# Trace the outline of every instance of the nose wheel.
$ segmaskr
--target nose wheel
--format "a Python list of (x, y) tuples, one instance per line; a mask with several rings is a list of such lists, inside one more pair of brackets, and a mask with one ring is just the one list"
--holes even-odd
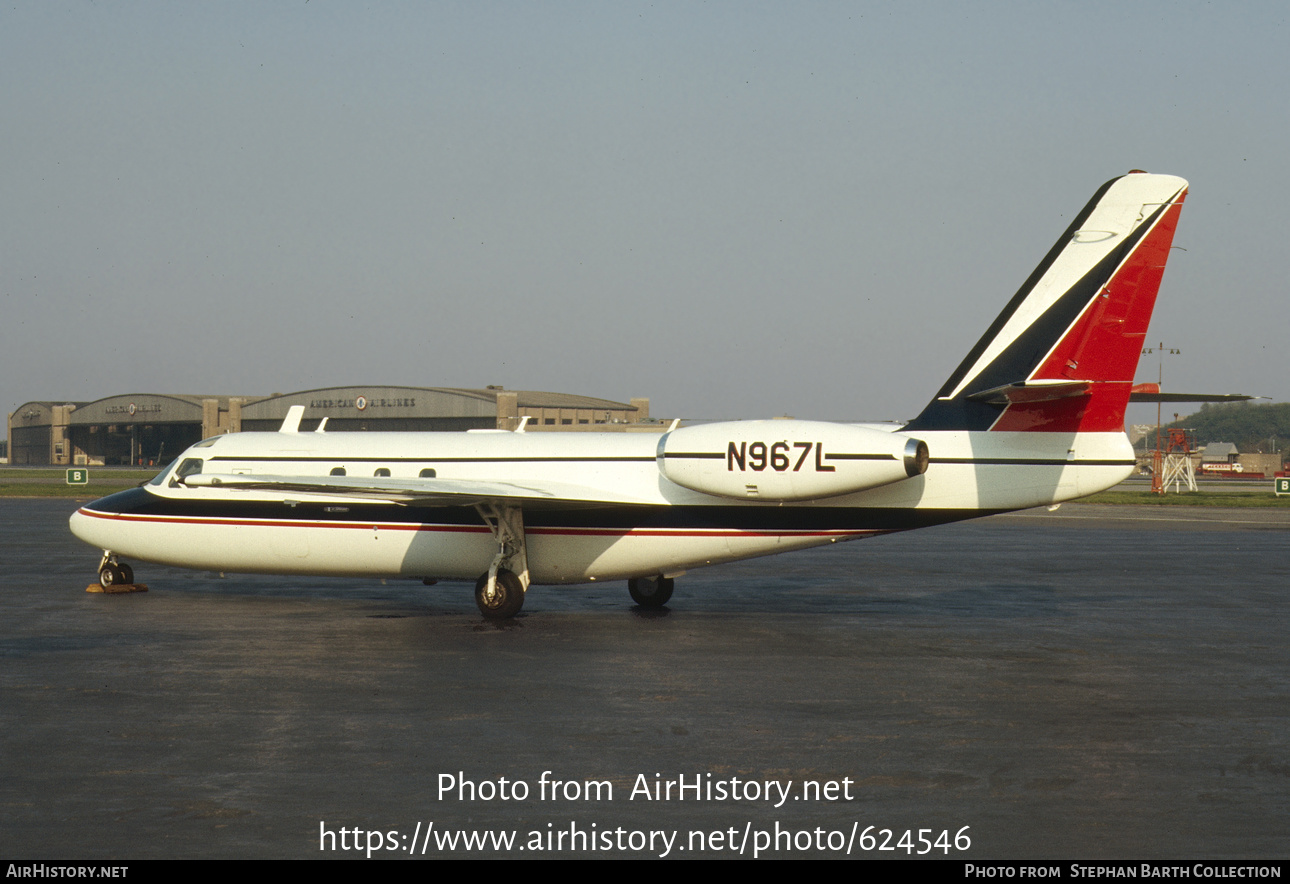
[(129, 564), (118, 561), (117, 556), (109, 551), (105, 551), (99, 567), (99, 584), (105, 587), (130, 585), (134, 584), (134, 576), (132, 568)]

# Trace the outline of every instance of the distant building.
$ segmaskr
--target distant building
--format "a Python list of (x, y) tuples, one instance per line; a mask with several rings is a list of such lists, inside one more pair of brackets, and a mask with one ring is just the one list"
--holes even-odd
[(1202, 450), (1202, 463), (1235, 463), (1239, 455), (1237, 447), (1234, 443), (1220, 442), (1216, 442), (1207, 444)]
[(500, 387), (466, 389), (385, 386), (347, 386), (265, 396), (192, 395), (147, 393), (112, 396), (92, 402), (27, 402), (8, 416), (10, 464), (82, 465), (125, 464), (160, 465), (200, 439), (228, 432), (276, 430), (293, 404), (306, 407), (301, 430), (312, 430), (326, 417), (328, 431), (452, 431), (483, 428), (514, 429), (528, 416), (527, 431), (580, 430), (657, 431), (660, 425), (649, 420), (649, 399), (641, 398), (625, 403), (570, 394), (504, 390)]
[(1203, 475), (1241, 475), (1244, 471), (1244, 467), (1240, 462), (1241, 458), (1236, 445), (1232, 443), (1222, 442), (1212, 442), (1201, 449), (1199, 471)]

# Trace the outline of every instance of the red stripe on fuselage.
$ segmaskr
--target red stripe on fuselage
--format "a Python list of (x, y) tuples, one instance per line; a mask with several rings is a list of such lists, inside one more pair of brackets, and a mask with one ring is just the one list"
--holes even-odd
[[(96, 518), (137, 523), (270, 527), (318, 528), (361, 530), (391, 530), (421, 532), (491, 534), (487, 527), (444, 524), (352, 522), (268, 519), (264, 520), (220, 518), (165, 516), (145, 516), (130, 514), (108, 513), (82, 508), (79, 513)], [(564, 528), (529, 528), (525, 533), (531, 536), (544, 536), (727, 537), (863, 537), (887, 532), (877, 529), (778, 531), (727, 529), (663, 529), (643, 528), (621, 529), (568, 527)]]

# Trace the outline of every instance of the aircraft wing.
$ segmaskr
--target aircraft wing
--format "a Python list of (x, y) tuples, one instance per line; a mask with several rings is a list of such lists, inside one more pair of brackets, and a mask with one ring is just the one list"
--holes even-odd
[(591, 487), (555, 482), (510, 483), (442, 478), (403, 478), (199, 473), (186, 476), (181, 480), (185, 486), (321, 495), (330, 497), (344, 496), (400, 502), (467, 506), (490, 502), (522, 503), (528, 506), (566, 506), (570, 504), (647, 504), (655, 502)]

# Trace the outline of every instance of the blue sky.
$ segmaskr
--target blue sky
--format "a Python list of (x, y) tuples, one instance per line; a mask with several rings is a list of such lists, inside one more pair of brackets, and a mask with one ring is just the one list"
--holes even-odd
[[(1183, 353), (1165, 358), (1166, 387), (1290, 398), (1284, 232), (1289, 226), (1287, 8), (1277, 4), (1120, 3), (310, 3), (16, 3), (0, 9), (0, 369), (0, 398), (9, 412), (28, 399), (82, 400), (143, 391), (261, 394), (355, 383), (559, 390), (619, 400), (649, 395), (655, 416), (901, 419), (916, 415), (1101, 182), (1135, 167), (1184, 176), (1192, 182), (1150, 335)], [(1156, 363), (1144, 359), (1138, 378), (1155, 379)]]

